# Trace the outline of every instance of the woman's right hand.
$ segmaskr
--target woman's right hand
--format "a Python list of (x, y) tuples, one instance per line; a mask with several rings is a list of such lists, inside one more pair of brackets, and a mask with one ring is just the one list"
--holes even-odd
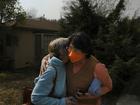
[(67, 97), (66, 100), (66, 105), (76, 105), (77, 101), (74, 97), (70, 96), (72, 97)]
[(39, 75), (45, 74), (44, 73), (46, 69), (48, 64), (48, 60), (50, 56), (49, 54), (45, 56), (44, 56), (41, 62), (40, 72)]

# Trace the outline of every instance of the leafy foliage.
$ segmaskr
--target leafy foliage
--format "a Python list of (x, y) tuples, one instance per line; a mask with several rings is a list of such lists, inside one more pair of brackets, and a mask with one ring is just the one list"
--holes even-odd
[(140, 21), (140, 17), (129, 19), (128, 17), (121, 18), (121, 14), (125, 9), (125, 4), (126, 4), (125, 0), (118, 0), (118, 3), (114, 2), (114, 5), (111, 6), (112, 10), (106, 9), (104, 11), (104, 5), (101, 4), (104, 3), (105, 5), (109, 5), (107, 1), (101, 0), (73, 0), (67, 4), (64, 9), (64, 14), (61, 19), (60, 23), (62, 27), (62, 34), (66, 36), (67, 36), (76, 31), (85, 31), (91, 38), (93, 42), (93, 46), (95, 55), (98, 58), (108, 66), (113, 82), (113, 93), (118, 94), (125, 90), (123, 90), (130, 82), (134, 84), (132, 81), (133, 81), (136, 75), (136, 74), (140, 72)]
[(0, 22), (1, 24), (12, 20), (19, 21), (24, 20), (26, 16), (26, 13), (25, 12), (19, 4), (18, 0), (0, 0)]

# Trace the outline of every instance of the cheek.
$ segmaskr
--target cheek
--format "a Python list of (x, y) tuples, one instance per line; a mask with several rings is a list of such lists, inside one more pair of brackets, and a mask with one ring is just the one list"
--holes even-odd
[(69, 58), (67, 54), (64, 58), (66, 64), (69, 60)]
[(64, 58), (67, 60), (69, 59), (69, 58), (67, 54)]

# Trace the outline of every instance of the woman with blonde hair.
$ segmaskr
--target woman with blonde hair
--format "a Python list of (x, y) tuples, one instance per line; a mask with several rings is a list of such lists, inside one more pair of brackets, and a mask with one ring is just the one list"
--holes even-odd
[(35, 85), (32, 92), (31, 97), (31, 102), (36, 105), (70, 105), (68, 104), (72, 105), (72, 100), (71, 102), (70, 98), (66, 97), (66, 73), (64, 64), (68, 61), (67, 51), (66, 48), (68, 41), (68, 39), (66, 38), (58, 38), (52, 41), (51, 41), (48, 47), (49, 55), (47, 59), (48, 59), (48, 64), (44, 73), (43, 74), (38, 76), (35, 80)]

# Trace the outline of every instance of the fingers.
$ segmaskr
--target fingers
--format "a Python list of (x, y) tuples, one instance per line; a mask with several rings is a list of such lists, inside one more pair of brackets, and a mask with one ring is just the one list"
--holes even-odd
[(44, 73), (47, 67), (48, 63), (48, 59), (44, 58), (46, 59), (43, 58), (41, 64), (40, 70), (40, 74), (39, 75), (45, 74)]
[(48, 65), (48, 60), (50, 56), (49, 54), (44, 57), (43, 58), (41, 62), (40, 73), (40, 75), (44, 74), (45, 71)]
[(77, 94), (77, 96), (81, 96), (85, 95), (85, 93), (78, 91)]
[(41, 65), (42, 71), (46, 68), (47, 61), (44, 59), (43, 58)]
[(76, 105), (77, 100), (73, 97), (69, 97), (67, 98), (66, 99), (66, 104), (69, 105)]
[(85, 93), (85, 96), (90, 96), (90, 93)]

